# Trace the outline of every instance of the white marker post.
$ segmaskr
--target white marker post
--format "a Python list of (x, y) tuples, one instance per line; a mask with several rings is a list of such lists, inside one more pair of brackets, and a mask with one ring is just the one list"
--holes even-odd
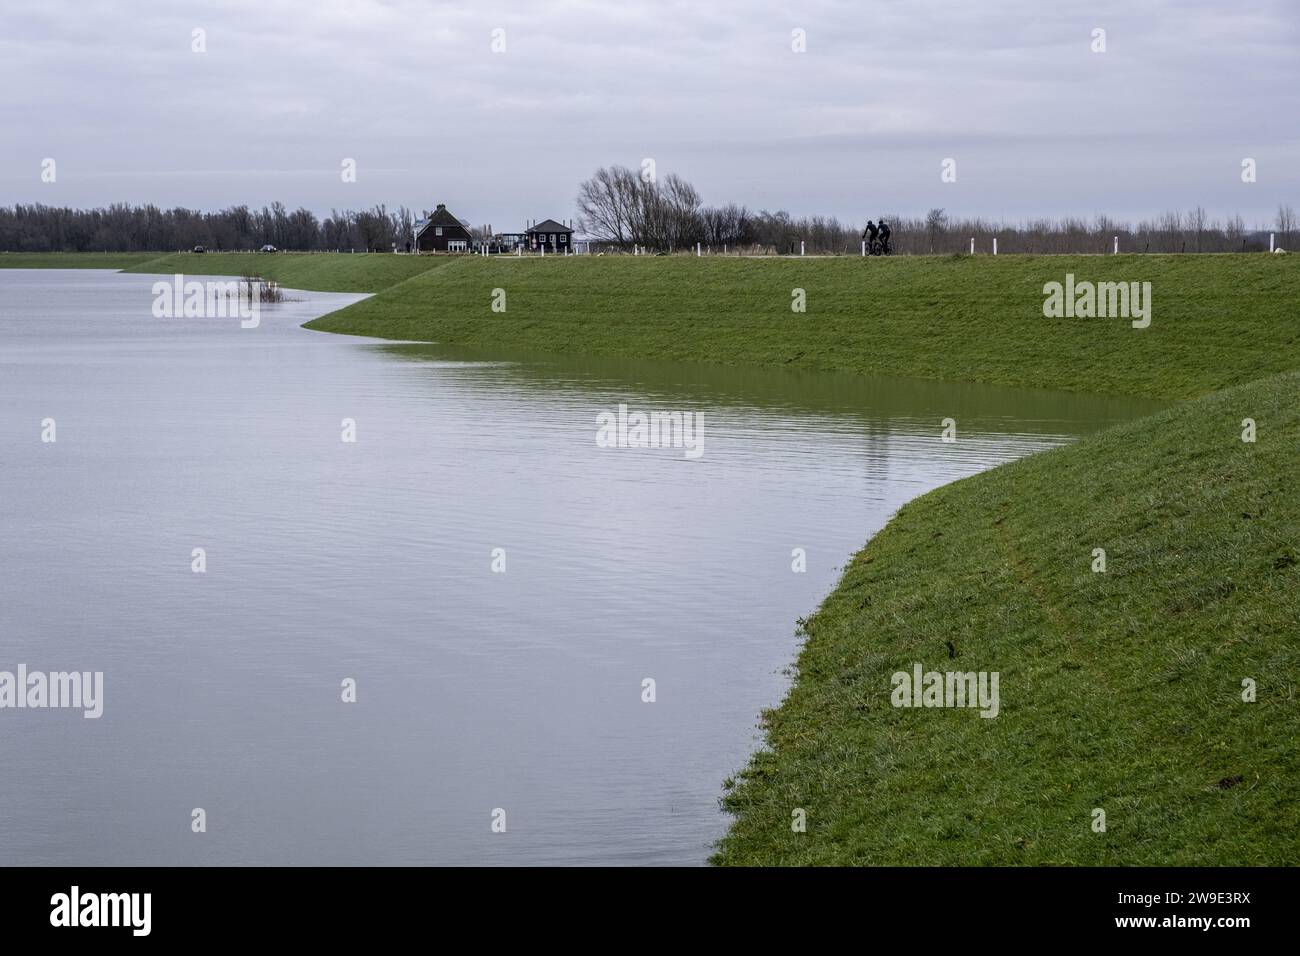
[(803, 240), (801, 240), (801, 249), (800, 254), (802, 257), (805, 253), (805, 244)]
[(697, 246), (696, 251), (697, 257), (701, 257), (701, 244), (697, 240)]
[(1275, 250), (1275, 234), (1270, 232), (1270, 253), (1273, 253)]
[(992, 241), (992, 254), (996, 256), (997, 254), (997, 237), (994, 237)]
[(1114, 243), (1113, 250), (1114, 254), (1118, 254), (1119, 248), (1118, 236), (1114, 236)]
[(862, 245), (862, 251), (861, 253), (864, 258), (866, 255), (866, 241), (862, 239), (861, 247)]
[(973, 236), (970, 240), (970, 254), (973, 255), (975, 254), (975, 239)]

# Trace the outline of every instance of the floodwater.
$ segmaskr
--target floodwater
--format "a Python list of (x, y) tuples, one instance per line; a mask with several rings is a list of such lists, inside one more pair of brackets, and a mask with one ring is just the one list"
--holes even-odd
[[(1149, 402), (962, 385), (659, 363), (472, 353), (307, 332), (299, 324), (358, 298), (305, 292), (264, 308), (256, 329), (232, 319), (155, 319), (151, 277), (96, 271), (0, 271), (0, 670), (103, 672), (102, 717), (87, 720), (78, 709), (0, 708), (0, 864), (702, 864), (727, 823), (717, 804), (721, 785), (758, 747), (757, 714), (781, 700), (798, 646), (795, 624), (832, 589), (845, 562), (904, 502), (934, 487), (1152, 410)], [(600, 447), (597, 416), (642, 412), (700, 413), (696, 448)], [(957, 422), (957, 442), (941, 441), (942, 419)]]

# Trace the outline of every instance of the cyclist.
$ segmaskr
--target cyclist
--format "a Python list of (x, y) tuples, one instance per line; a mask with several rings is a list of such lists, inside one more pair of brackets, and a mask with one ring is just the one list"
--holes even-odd
[(868, 219), (862, 238), (867, 240), (867, 248), (869, 252), (872, 248), (877, 238), (878, 229), (874, 222)]
[(882, 248), (883, 254), (889, 254), (890, 249), (889, 247), (890, 229), (886, 222), (882, 218), (878, 227)]

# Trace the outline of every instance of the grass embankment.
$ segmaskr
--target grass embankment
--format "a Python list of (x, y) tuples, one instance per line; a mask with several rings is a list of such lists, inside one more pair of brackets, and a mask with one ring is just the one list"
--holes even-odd
[[(864, 259), (768, 259), (645, 257), (462, 258), (310, 324), (309, 328), (371, 336), (478, 346), (842, 371), (1172, 398), (1189, 397), (1292, 368), (1300, 337), (1295, 311), (1300, 295), (1300, 265), (1291, 256), (1231, 256), (995, 257)], [(1064, 280), (1067, 271), (1090, 281), (1151, 281), (1154, 311), (1150, 328), (1138, 330), (1122, 319), (1049, 319), (1042, 317), (1043, 283)], [(806, 290), (807, 312), (792, 313), (792, 289)], [(492, 313), (493, 289), (506, 291), (506, 313)]]
[[(1300, 667), (1300, 467), (1300, 374), (1289, 374), (1218, 393), (1069, 446), (1019, 461), (937, 490), (908, 504), (853, 560), (836, 589), (808, 622), (796, 681), (784, 704), (764, 716), (768, 741), (724, 802), (736, 818), (714, 861), (725, 864), (1295, 864), (1300, 826), (1300, 727), (1296, 696)], [(890, 676), (918, 662), (927, 670), (1000, 672), (1000, 714), (985, 720), (974, 710), (894, 708)], [(807, 833), (791, 832), (792, 809), (807, 810)], [(1259, 423), (1256, 443), (1241, 441), (1243, 417)], [(1106, 572), (1093, 572), (1094, 548), (1106, 549)], [(1242, 701), (1245, 678), (1257, 682), (1257, 702)], [(1106, 811), (1104, 834), (1091, 828), (1097, 808)]]

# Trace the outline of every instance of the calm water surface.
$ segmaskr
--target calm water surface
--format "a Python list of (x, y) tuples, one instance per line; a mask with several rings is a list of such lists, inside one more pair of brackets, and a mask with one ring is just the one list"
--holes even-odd
[[(727, 823), (717, 806), (721, 780), (741, 767), (758, 743), (757, 713), (782, 699), (797, 646), (795, 624), (832, 588), (845, 561), (901, 504), (931, 488), (1153, 409), (1150, 403), (960, 385), (587, 359), (475, 354), (313, 333), (298, 325), (358, 298), (307, 292), (265, 310), (256, 330), (229, 319), (153, 319), (152, 277), (98, 272), (0, 270), (0, 669), (104, 671), (104, 717), (86, 721), (78, 711), (0, 709), (0, 864), (364, 864), (544, 863), (701, 864)], [(596, 416), (622, 403), (634, 409), (704, 412), (704, 453), (596, 447)], [(940, 442), (942, 418), (958, 421), (959, 442)], [(207, 811), (208, 833), (191, 833), (191, 810)], [(207, 573), (191, 572), (193, 548), (207, 549)], [(357, 703), (340, 702), (343, 679), (357, 680)], [(41, 442), (42, 419), (57, 420), (57, 443)], [(341, 442), (341, 419), (356, 420), (357, 442)], [(807, 573), (792, 573), (792, 549), (806, 549)], [(506, 810), (507, 833), (491, 832), (493, 809)], [(641, 702), (645, 677), (656, 681), (657, 702)], [(495, 548), (505, 549), (505, 574), (491, 570)]]

